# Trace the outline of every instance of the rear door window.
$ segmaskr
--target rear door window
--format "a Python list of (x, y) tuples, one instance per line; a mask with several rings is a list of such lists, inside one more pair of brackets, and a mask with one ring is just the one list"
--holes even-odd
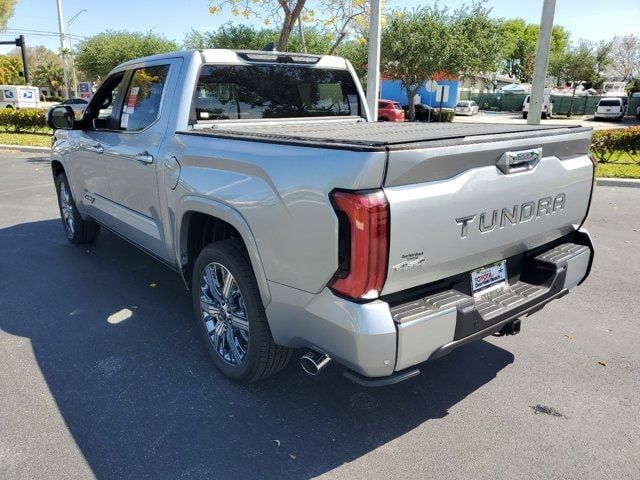
[(169, 70), (169, 65), (162, 65), (142, 68), (135, 70), (126, 93), (119, 124), (121, 130), (132, 132), (143, 130), (155, 122), (159, 117), (162, 97)]

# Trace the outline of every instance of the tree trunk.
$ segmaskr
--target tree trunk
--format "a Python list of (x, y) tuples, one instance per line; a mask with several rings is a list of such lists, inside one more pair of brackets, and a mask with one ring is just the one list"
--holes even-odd
[(295, 7), (291, 10), (287, 1), (285, 0), (279, 0), (279, 4), (281, 5), (284, 16), (283, 23), (277, 45), (277, 51), (286, 51), (289, 39), (294, 27), (300, 16), (306, 1), (307, 0), (297, 0)]
[(408, 100), (408, 105), (409, 121), (411, 122), (415, 121), (415, 102), (414, 104), (415, 95), (416, 91), (409, 87), (406, 87), (406, 91)]
[(574, 86), (571, 99), (570, 102), (569, 109), (567, 115), (567, 117), (571, 117), (572, 113), (573, 104), (574, 102), (575, 94), (577, 87), (578, 86), (574, 84)]

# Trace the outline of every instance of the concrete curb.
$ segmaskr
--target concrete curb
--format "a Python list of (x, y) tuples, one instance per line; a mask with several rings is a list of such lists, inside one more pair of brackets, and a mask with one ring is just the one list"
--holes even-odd
[(640, 180), (636, 179), (611, 178), (597, 178), (596, 181), (598, 186), (623, 187), (640, 188)]
[(0, 150), (10, 150), (31, 153), (51, 153), (51, 147), (46, 147), (26, 146), (14, 145), (0, 144)]

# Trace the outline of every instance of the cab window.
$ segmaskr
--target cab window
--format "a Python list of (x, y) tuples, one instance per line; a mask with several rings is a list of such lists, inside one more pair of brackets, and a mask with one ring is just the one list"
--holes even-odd
[(115, 108), (125, 76), (125, 72), (120, 72), (113, 75), (106, 80), (95, 95), (85, 113), (84, 120), (86, 125), (97, 130), (117, 130), (118, 128)]
[(169, 70), (169, 65), (161, 65), (142, 68), (134, 71), (132, 78), (125, 95), (123, 107), (120, 114), (119, 123), (120, 129), (124, 131), (139, 131), (148, 127), (156, 121), (159, 117), (161, 101)]

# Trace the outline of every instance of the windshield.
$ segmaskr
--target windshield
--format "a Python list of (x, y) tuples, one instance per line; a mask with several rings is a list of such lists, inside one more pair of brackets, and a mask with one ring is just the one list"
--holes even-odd
[(361, 116), (361, 108), (357, 89), (350, 72), (346, 70), (323, 69), (292, 65), (271, 65), (204, 65), (201, 70), (194, 99), (196, 121), (235, 119), (285, 118), (300, 117), (333, 116)]

